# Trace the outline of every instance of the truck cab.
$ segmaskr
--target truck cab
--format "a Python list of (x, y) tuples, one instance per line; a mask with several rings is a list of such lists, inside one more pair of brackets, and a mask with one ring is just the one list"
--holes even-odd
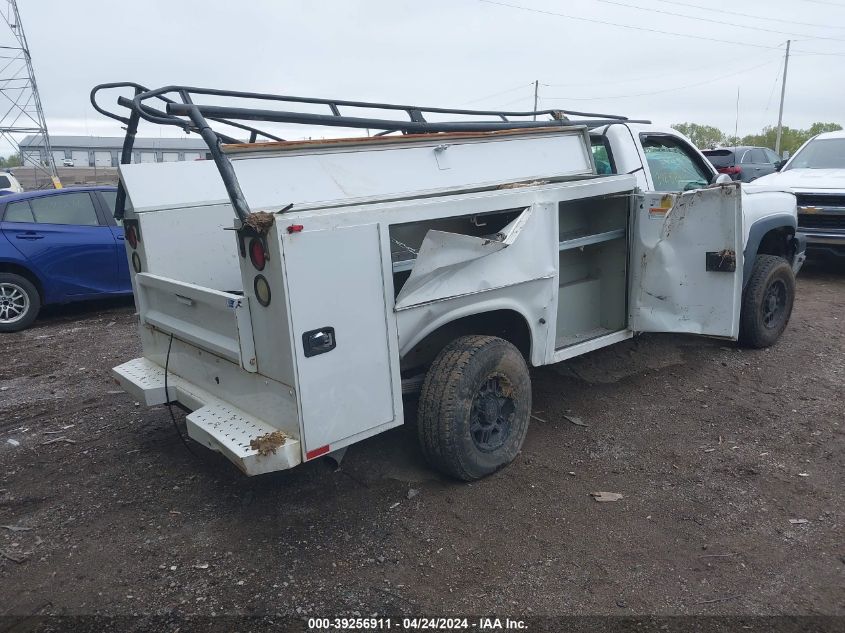
[[(742, 337), (745, 342), (759, 347), (777, 340), (769, 325), (780, 320), (778, 314), (790, 309), (794, 300), (795, 276), (805, 260), (806, 238), (798, 229), (798, 216), (795, 198), (789, 194), (789, 189), (774, 182), (741, 185), (744, 265), (743, 274), (743, 308)], [(620, 122), (595, 128), (590, 131), (591, 147), (598, 174), (633, 174), (641, 190), (670, 195), (706, 187), (719, 179), (718, 172), (700, 151), (683, 135), (670, 127)], [(791, 277), (784, 269), (783, 262), (791, 269)]]

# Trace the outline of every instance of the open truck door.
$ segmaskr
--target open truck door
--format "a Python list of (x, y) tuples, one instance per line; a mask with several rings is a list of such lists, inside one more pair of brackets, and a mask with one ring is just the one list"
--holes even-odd
[(740, 188), (736, 183), (678, 194), (644, 194), (635, 199), (630, 282), (629, 325), (636, 332), (669, 332), (688, 333), (735, 339), (739, 333), (739, 319), (742, 296), (743, 244), (742, 217)]

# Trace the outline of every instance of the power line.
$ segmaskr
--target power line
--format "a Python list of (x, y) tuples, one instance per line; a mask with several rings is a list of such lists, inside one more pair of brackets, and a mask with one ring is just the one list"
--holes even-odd
[(845, 53), (829, 52), (822, 52), (808, 51), (797, 49), (793, 50), (793, 55), (797, 53), (803, 56), (828, 56), (845, 57)]
[(768, 112), (770, 108), (775, 89), (778, 83), (782, 69), (779, 65), (778, 67), (775, 79), (772, 85), (766, 106), (764, 110), (764, 116), (767, 116)]
[(843, 9), (845, 9), (845, 5), (833, 2), (822, 0), (803, 0), (807, 2), (811, 2), (817, 4), (821, 4), (836, 7)]
[(722, 20), (686, 15), (681, 13), (639, 6), (611, 0), (597, 0), (598, 2), (636, 10), (645, 11), (687, 19), (717, 24), (721, 26), (725, 26), (778, 34), (804, 37), (810, 39), (828, 40), (841, 42), (845, 42), (845, 39), (841, 38), (822, 36), (811, 36), (806, 34), (782, 31), (760, 27), (750, 26), (726, 22)]
[[(604, 81), (593, 81), (570, 83), (541, 83), (540, 85), (546, 87), (571, 87), (586, 86), (615, 85), (623, 83), (648, 81), (654, 79), (662, 79), (668, 76), (683, 74), (688, 75), (699, 71), (713, 69), (717, 70), (726, 67), (726, 64), (734, 60), (730, 59), (691, 68), (686, 68), (681, 70), (633, 77)], [(755, 61), (771, 54), (767, 53), (750, 58), (748, 61)]]
[(523, 89), (529, 86), (533, 86), (535, 82), (531, 82), (526, 84), (522, 84), (518, 86), (482, 97), (474, 99), (464, 102), (459, 105), (465, 105), (487, 100), (488, 99), (505, 94), (518, 90)]
[[(845, 26), (830, 25), (826, 25), (818, 23), (803, 22), (789, 19), (769, 17), (728, 10), (722, 8), (718, 9), (719, 14), (727, 14), (761, 20), (780, 22), (796, 25), (813, 27), (845, 30)], [(709, 6), (679, 2), (675, 0), (657, 0), (658, 2), (694, 9), (703, 10), (712, 13), (713, 7)]]
[(738, 75), (770, 65), (776, 61), (774, 59), (761, 64), (749, 67), (727, 74), (716, 77), (715, 78), (681, 86), (674, 86), (670, 88), (654, 91), (633, 94), (591, 97), (544, 97), (544, 99), (549, 100), (584, 101), (590, 101), (627, 98), (647, 96), (663, 94), (714, 83), (723, 79)]
[(735, 41), (709, 37), (648, 28), (583, 17), (571, 15), (492, 0), (476, 0), (482, 3), (540, 14), (554, 16), (579, 21), (653, 33), (660, 35), (664, 35), (682, 37), (720, 43), (765, 49), (778, 50), (780, 46), (774, 46)]

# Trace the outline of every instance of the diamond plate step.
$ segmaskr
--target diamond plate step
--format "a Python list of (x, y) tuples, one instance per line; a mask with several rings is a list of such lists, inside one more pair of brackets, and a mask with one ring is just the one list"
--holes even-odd
[(259, 445), (263, 447), (262, 451), (250, 447), (251, 442), (279, 431), (277, 428), (216, 397), (207, 391), (173, 374), (168, 376), (169, 399), (165, 397), (163, 367), (145, 358), (138, 358), (113, 368), (112, 374), (124, 390), (148, 406), (153, 406), (176, 401), (193, 410), (186, 418), (188, 433), (191, 438), (211, 449), (223, 454), (247, 475), (256, 475), (290, 468), (302, 462), (300, 442), (296, 438), (286, 437), (283, 444), (276, 446), (274, 441), (261, 440)]

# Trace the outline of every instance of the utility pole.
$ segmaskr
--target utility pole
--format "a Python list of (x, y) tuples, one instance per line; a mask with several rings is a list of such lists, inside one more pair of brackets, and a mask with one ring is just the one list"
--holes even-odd
[(533, 120), (536, 121), (536, 114), (538, 106), (538, 90), (539, 80), (535, 80), (534, 85), (534, 103), (533, 112), (534, 110)]
[[(23, 165), (31, 167), (49, 177), (54, 187), (62, 187), (58, 177), (29, 49), (18, 9), (16, 0), (0, 0), (0, 60), (3, 66), (0, 91), (4, 105), (0, 111), (0, 138), (13, 148), (19, 155)], [(35, 143), (21, 148), (22, 136), (31, 136)], [(46, 160), (41, 161), (40, 146), (46, 151)]]
[(780, 158), (781, 154), (780, 152), (782, 133), (782, 122), (787, 76), (789, 57), (791, 40), (787, 40), (782, 82), (782, 86), (779, 111), (775, 147), (775, 152)]

